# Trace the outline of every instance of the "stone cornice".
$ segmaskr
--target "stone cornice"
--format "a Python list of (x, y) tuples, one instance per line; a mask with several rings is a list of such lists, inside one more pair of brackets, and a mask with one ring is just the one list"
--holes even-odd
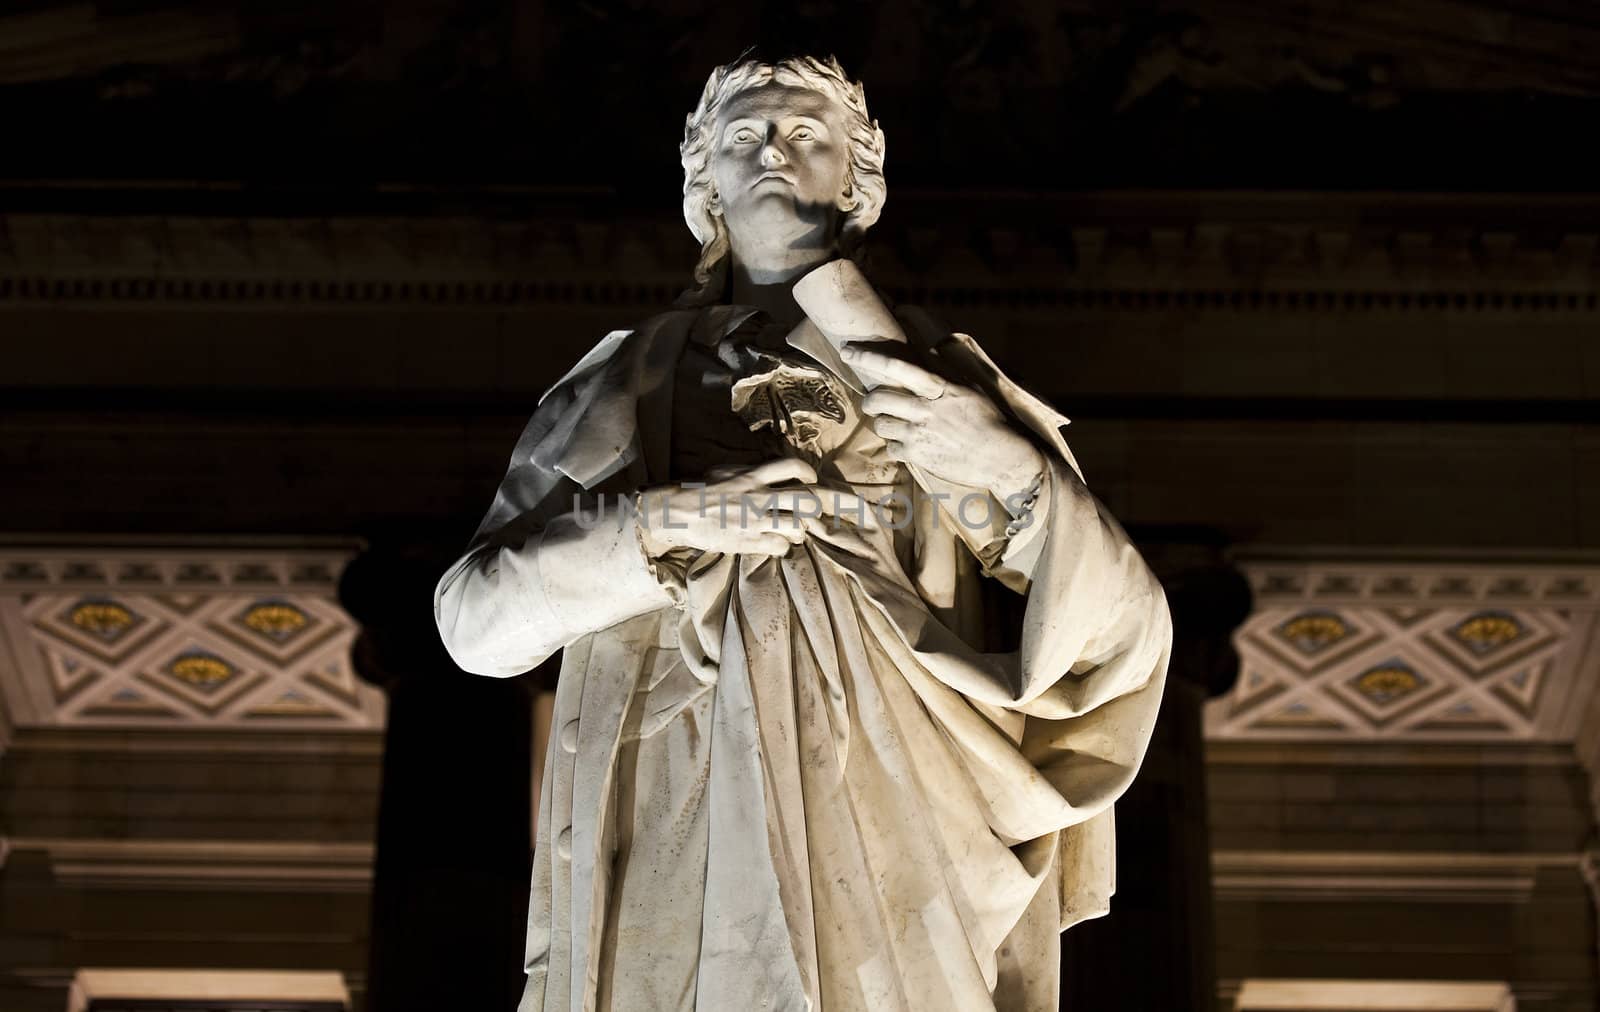
[(0, 544), (0, 592), (5, 594), (58, 590), (267, 593), (285, 591), (327, 595), (335, 593), (341, 568), (361, 546), (356, 539), (341, 539), (318, 545), (297, 540), (282, 542), (283, 547), (263, 547), (270, 539), (257, 539), (252, 545), (169, 545), (119, 544), (119, 539), (109, 538), (94, 546), (19, 542)]
[(1521, 767), (1569, 767), (1575, 762), (1572, 746), (1529, 742), (1464, 743), (1447, 741), (1404, 742), (1209, 740), (1206, 745), (1206, 762), (1210, 766), (1283, 768), (1301, 766), (1331, 766), (1412, 768), (1417, 766), (1482, 768), (1486, 766)]
[(1539, 872), (1544, 869), (1577, 870), (1581, 854), (1417, 852), (1403, 853), (1275, 851), (1215, 851), (1212, 856), (1214, 888), (1220, 901), (1353, 901), (1501, 903), (1526, 901), (1534, 890)]
[(47, 859), (56, 881), (73, 886), (91, 888), (183, 889), (218, 891), (364, 892), (370, 888), (374, 853), (372, 844), (163, 840), (111, 840), (8, 838), (4, 842), (10, 856), (39, 853)]
[(1440, 555), (1434, 558), (1373, 556), (1358, 558), (1275, 558), (1255, 551), (1237, 561), (1249, 577), (1257, 606), (1372, 606), (1417, 607), (1438, 606), (1495, 607), (1541, 606), (1589, 610), (1600, 608), (1600, 560), (1588, 555), (1535, 560), (1511, 556), (1470, 561)]
[[(1058, 196), (923, 192), (897, 194), (869, 249), (869, 269), (884, 287), (910, 302), (1030, 310), (1510, 313), (1591, 313), (1600, 311), (1600, 198), (1583, 195), (1348, 194), (1248, 192), (1111, 192)], [(543, 305), (662, 306), (683, 288), (694, 248), (676, 217), (629, 215), (601, 196), (561, 202), (534, 201), (448, 217), (431, 217), (406, 211), (291, 217), (227, 210), (148, 215), (54, 211), (0, 215), (0, 307), (59, 304), (394, 308)]]
[(260, 731), (244, 736), (233, 730), (186, 730), (181, 735), (164, 728), (74, 728), (23, 728), (15, 731), (14, 744), (32, 754), (42, 754), (119, 756), (134, 753), (145, 756), (194, 757), (245, 757), (254, 762), (294, 762), (310, 758), (330, 763), (381, 763), (384, 745), (382, 729), (324, 731), (297, 729), (290, 731)]
[(223, 1), (198, 10), (71, 4), (0, 17), (0, 102), (8, 116), (11, 172), (75, 174), (85, 170), (152, 176), (291, 178), (322, 172), (359, 180), (430, 179), (593, 181), (598, 175), (641, 188), (673, 171), (674, 133), (712, 66), (754, 42), (762, 51), (834, 47), (865, 83), (890, 137), (892, 172), (923, 180), (1032, 179), (1041, 186), (1262, 180), (1303, 185), (1485, 185), (1547, 184), (1554, 177), (1589, 186), (1580, 147), (1600, 78), (1592, 58), (1600, 25), (1578, 4), (1496, 5), (1479, 0), (1432, 0), (1424, 4), (1315, 0), (1275, 5), (1244, 3), (920, 5), (886, 30), (872, 18), (842, 31), (830, 6), (746, 4), (712, 19), (696, 4), (660, 3), (638, 12), (603, 3), (507, 10), (501, 5), (380, 5), (355, 14), (296, 7), (264, 19), (253, 6)]

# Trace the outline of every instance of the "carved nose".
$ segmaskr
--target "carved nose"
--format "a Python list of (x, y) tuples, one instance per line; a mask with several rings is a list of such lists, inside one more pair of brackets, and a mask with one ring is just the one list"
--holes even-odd
[(783, 154), (776, 146), (769, 143), (761, 150), (761, 161), (764, 167), (770, 169), (783, 164), (786, 160)]

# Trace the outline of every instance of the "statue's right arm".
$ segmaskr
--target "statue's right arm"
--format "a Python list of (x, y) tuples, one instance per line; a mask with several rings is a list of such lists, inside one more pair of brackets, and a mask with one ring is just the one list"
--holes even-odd
[(435, 616), (443, 642), (458, 667), (477, 674), (506, 678), (525, 672), (579, 637), (643, 613), (670, 606), (674, 601), (654, 574), (638, 540), (633, 512), (606, 496), (605, 508), (563, 513), (525, 533), (516, 523), (472, 549), (445, 573), (435, 592)]
[[(468, 551), (441, 577), (435, 592), (435, 618), (446, 649), (462, 670), (504, 678), (532, 669), (556, 651), (584, 635), (673, 602), (654, 574), (639, 542), (634, 515), (614, 494), (596, 499), (562, 471), (559, 462), (607, 382), (606, 367), (624, 331), (611, 334), (543, 398), (513, 450), (510, 466)], [(613, 479), (602, 483), (610, 489), (618, 487)]]

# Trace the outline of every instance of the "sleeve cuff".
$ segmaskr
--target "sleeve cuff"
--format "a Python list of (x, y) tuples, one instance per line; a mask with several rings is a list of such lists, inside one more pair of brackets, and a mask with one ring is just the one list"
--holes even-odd
[(658, 575), (659, 563), (653, 564), (644, 553), (635, 528), (634, 511), (625, 507), (595, 510), (587, 507), (553, 519), (545, 528), (539, 552), (539, 568), (545, 596), (564, 624), (578, 629), (600, 629), (648, 611), (676, 604), (673, 597)]
[(1052, 481), (1048, 464), (1037, 478), (1006, 530), (1008, 540), (1000, 559), (1000, 565), (1031, 580), (1046, 539), (1044, 534), (1045, 518), (1049, 515)]

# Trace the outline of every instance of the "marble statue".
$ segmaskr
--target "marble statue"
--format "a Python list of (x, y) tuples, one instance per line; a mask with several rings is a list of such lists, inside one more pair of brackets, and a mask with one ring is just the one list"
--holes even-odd
[(803, 58), (718, 68), (685, 126), (684, 216), (703, 247), (692, 288), (673, 309), (607, 336), (542, 397), (470, 549), (439, 581), (435, 605), (440, 634), (462, 669), (511, 677), (564, 650), (539, 808), (522, 1010), (1047, 1010), (1059, 1001), (1059, 930), (1107, 911), (1114, 883), (1112, 805), (1139, 769), (1164, 682), (1172, 631), (1163, 591), (1118, 524), (1088, 491), (1061, 431), (1067, 420), (1005, 376), (972, 339), (907, 306), (891, 310), (849, 259), (885, 203), (884, 136), (838, 62)]

